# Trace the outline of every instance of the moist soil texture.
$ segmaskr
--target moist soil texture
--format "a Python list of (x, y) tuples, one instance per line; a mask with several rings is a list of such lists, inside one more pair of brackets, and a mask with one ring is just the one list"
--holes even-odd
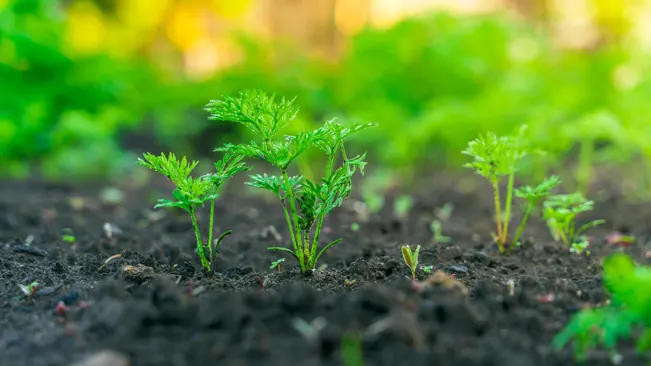
[[(630, 204), (616, 195), (601, 194), (594, 211), (584, 214), (580, 222), (598, 218), (608, 220), (604, 226), (591, 230), (590, 256), (573, 254), (553, 240), (538, 216), (525, 231), (523, 245), (508, 255), (500, 255), (492, 243), (493, 211), (491, 191), (480, 181), (474, 182), (476, 189), (462, 191), (459, 179), (437, 177), (413, 189), (414, 205), (407, 216), (395, 217), (390, 198), (381, 213), (366, 214), (354, 197), (332, 213), (323, 230), (323, 242), (344, 238), (321, 258), (318, 269), (306, 277), (300, 274), (294, 260), (288, 257), (278, 270), (268, 267), (283, 254), (265, 249), (270, 246), (288, 245), (284, 216), (278, 203), (265, 197), (230, 194), (217, 201), (215, 233), (232, 230), (219, 249), (214, 273), (203, 272), (195, 254), (194, 232), (186, 213), (152, 209), (156, 198), (166, 194), (170, 186), (149, 184), (145, 190), (126, 183), (116, 192), (96, 184), (57, 184), (34, 181), (0, 183), (0, 365), (14, 366), (88, 365), (101, 365), (88, 359), (110, 349), (106, 365), (223, 365), (362, 365), (354, 360), (356, 350), (363, 354), (363, 365), (496, 365), (502, 366), (575, 365), (570, 349), (552, 351), (550, 340), (580, 308), (602, 304), (607, 298), (601, 282), (601, 258), (615, 251), (627, 251), (640, 263), (650, 263), (646, 257), (651, 207), (643, 204)], [(422, 285), (414, 286), (400, 253), (400, 245), (421, 245), (420, 264), (447, 275), (431, 281), (421, 266), (416, 273)], [(623, 343), (618, 349), (625, 365), (645, 365), (631, 344)], [(628, 247), (609, 243), (606, 237), (615, 232), (634, 234), (638, 242)], [(611, 355), (598, 349), (590, 353), (588, 365), (612, 365)], [(445, 238), (435, 241), (430, 226), (438, 218)], [(40, 284), (27, 296), (18, 285)], [(439, 212), (446, 204), (454, 208), (449, 218)], [(521, 211), (516, 208), (512, 232), (518, 225)], [(205, 232), (207, 214), (201, 211), (200, 221)]]

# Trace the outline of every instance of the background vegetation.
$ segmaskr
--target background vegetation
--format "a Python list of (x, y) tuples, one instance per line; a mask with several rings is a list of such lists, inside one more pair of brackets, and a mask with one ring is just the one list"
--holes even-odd
[(402, 174), (402, 184), (425, 168), (459, 166), (465, 160), (459, 151), (480, 132), (510, 133), (526, 123), (528, 142), (547, 153), (529, 157), (546, 169), (525, 172), (538, 179), (553, 170), (574, 188), (587, 191), (597, 166), (617, 165), (628, 192), (643, 198), (651, 198), (651, 61), (644, 17), (651, 13), (645, 1), (578, 0), (570, 5), (545, 0), (495, 2), (495, 9), (479, 9), (479, 2), (467, 9), (437, 9), (433, 5), (459, 2), (409, 1), (402, 7), (419, 15), (400, 14), (386, 2), (373, 0), (265, 1), (172, 0), (110, 1), (0, 0), (0, 173), (3, 177), (24, 178), (36, 173), (51, 179), (119, 178), (137, 168), (134, 156), (142, 150), (169, 150), (199, 158), (225, 139), (243, 141), (251, 137), (237, 126), (217, 128), (202, 109), (208, 101), (252, 86), (287, 97), (297, 96), (301, 107), (299, 129), (332, 118), (378, 122), (380, 127), (352, 143), (369, 150), (368, 160), (380, 170)]

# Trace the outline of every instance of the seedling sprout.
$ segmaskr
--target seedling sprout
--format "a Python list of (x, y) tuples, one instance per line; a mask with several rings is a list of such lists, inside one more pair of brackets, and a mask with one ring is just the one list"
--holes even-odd
[(285, 258), (281, 258), (272, 262), (270, 267), (269, 267), (272, 271), (274, 268), (278, 268), (278, 272), (281, 272), (281, 262), (282, 264), (285, 260)]
[(574, 193), (572, 194), (554, 195), (549, 197), (544, 203), (544, 218), (555, 240), (561, 240), (572, 252), (581, 253), (585, 250), (588, 244), (588, 240), (582, 235), (585, 231), (593, 227), (603, 224), (606, 220), (594, 220), (587, 223), (576, 229), (576, 218), (578, 214), (592, 210), (594, 205), (593, 201), (587, 200), (581, 193)]
[[(164, 154), (157, 156), (146, 152), (142, 158), (138, 160), (140, 164), (167, 177), (176, 187), (172, 194), (174, 200), (160, 199), (155, 208), (180, 208), (189, 213), (196, 239), (196, 251), (205, 270), (211, 271), (216, 256), (216, 252), (223, 238), (232, 232), (226, 231), (213, 241), (215, 201), (219, 196), (218, 191), (226, 181), (236, 174), (249, 169), (241, 161), (241, 156), (227, 154), (215, 164), (216, 173), (206, 175), (196, 178), (191, 176), (192, 171), (197, 167), (199, 161), (188, 161), (186, 157), (178, 158), (174, 153)], [(205, 244), (202, 238), (196, 215), (196, 210), (207, 202), (211, 203), (210, 208), (208, 240)]]
[[(349, 126), (344, 126), (332, 120), (327, 122), (321, 127), (309, 132), (300, 132), (296, 135), (278, 138), (281, 130), (295, 120), (299, 110), (294, 101), (283, 98), (279, 100), (260, 91), (250, 90), (241, 93), (236, 97), (226, 96), (219, 100), (213, 100), (207, 106), (206, 110), (211, 113), (210, 120), (240, 123), (248, 128), (257, 136), (259, 141), (252, 141), (247, 144), (227, 144), (218, 150), (234, 156), (259, 159), (265, 161), (278, 170), (279, 175), (258, 174), (250, 176), (251, 181), (246, 184), (272, 192), (281, 203), (293, 248), (279, 247), (269, 247), (268, 250), (278, 250), (288, 252), (298, 260), (302, 274), (314, 270), (319, 259), (327, 249), (339, 243), (341, 239), (334, 240), (319, 250), (319, 243), (325, 217), (335, 208), (339, 207), (349, 197), (352, 187), (352, 177), (358, 171), (363, 174), (366, 163), (364, 154), (349, 158), (343, 141), (353, 134), (375, 125), (371, 123), (356, 123)], [(313, 146), (326, 153), (327, 165), (324, 175), (317, 183), (301, 175), (290, 176), (288, 168), (300, 155)], [(341, 160), (341, 166), (335, 166)]]
[(414, 282), (416, 279), (416, 270), (418, 267), (418, 258), (420, 249), (420, 245), (418, 245), (415, 251), (412, 251), (410, 247), (406, 245), (401, 247), (401, 251), (403, 259), (407, 266), (411, 269), (412, 279)]

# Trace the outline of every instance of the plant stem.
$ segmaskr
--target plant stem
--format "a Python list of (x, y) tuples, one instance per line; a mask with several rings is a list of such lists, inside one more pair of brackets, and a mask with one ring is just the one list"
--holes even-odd
[[(309, 262), (309, 267), (313, 269), (316, 265), (315, 261), (318, 248), (318, 243), (320, 239), (320, 235), (325, 215), (325, 210), (322, 210), (317, 219), (317, 224), (315, 229), (314, 236), (310, 251)], [(332, 168), (336, 157), (337, 145), (330, 152), (327, 166), (326, 171), (326, 177), (330, 177), (332, 173)], [(321, 203), (325, 206), (323, 202)]]
[(511, 218), (512, 199), (514, 182), (515, 171), (513, 170), (509, 176), (507, 190), (507, 195), (505, 205), (506, 205), (505, 210), (505, 216), (503, 222), (503, 228), (501, 241), (504, 245), (507, 241), (508, 235), (508, 230)]
[(497, 243), (500, 253), (503, 253), (504, 249), (503, 244), (501, 241), (502, 233), (501, 210), (501, 206), (499, 190), (499, 181), (494, 181), (493, 184), (494, 195), (494, 199), (496, 215), (496, 219), (497, 231), (498, 241)]
[(531, 213), (534, 206), (535, 205), (531, 202), (530, 202), (525, 212), (519, 227), (511, 245), (511, 249), (512, 248), (517, 245), (518, 242), (522, 234)]
[(213, 259), (214, 254), (213, 245), (214, 245), (213, 240), (214, 222), (215, 200), (216, 199), (212, 199), (210, 205), (209, 229), (208, 238), (208, 243), (209, 257), (210, 265), (211, 267), (214, 263), (214, 257)]
[[(281, 169), (281, 170), (285, 184), (286, 197), (290, 202), (290, 206), (292, 214), (293, 224), (295, 230), (292, 231), (292, 235), (295, 236), (296, 244), (299, 247), (303, 245), (300, 234), (300, 230), (297, 226), (299, 221), (293, 192), (286, 169)], [(303, 251), (303, 255), (299, 256), (299, 263), (301, 267), (301, 272), (304, 273), (307, 271), (305, 260), (305, 252)]]
[(204, 246), (202, 241), (198, 225), (195, 214), (194, 209), (190, 211), (191, 219), (194, 229), (197, 242), (197, 251), (201, 261), (202, 266), (209, 271), (211, 270), (209, 263), (207, 261), (204, 250)]
[[(302, 247), (297, 244), (295, 238), (294, 231), (292, 223), (287, 206), (284, 199), (282, 200), (281, 201), (282, 205), (289, 231), (294, 251), (299, 258), (301, 258), (303, 256), (303, 252)], [(299, 263), (300, 263), (300, 259), (299, 259)]]

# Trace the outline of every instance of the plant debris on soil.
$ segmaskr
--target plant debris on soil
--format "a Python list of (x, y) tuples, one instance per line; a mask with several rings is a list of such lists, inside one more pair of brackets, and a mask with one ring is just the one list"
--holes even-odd
[[(185, 214), (152, 209), (149, 190), (122, 187), (123, 201), (111, 203), (101, 199), (102, 186), (20, 182), (0, 182), (0, 364), (16, 366), (97, 365), (101, 362), (118, 365), (343, 365), (350, 344), (343, 348), (342, 339), (358, 338), (365, 366), (398, 365), (575, 365), (570, 348), (559, 352), (550, 349), (550, 340), (581, 307), (602, 305), (607, 299), (601, 284), (601, 258), (614, 251), (627, 251), (640, 263), (651, 263), (647, 254), (651, 206), (628, 204), (616, 195), (608, 198), (582, 219), (605, 219), (607, 223), (591, 232), (590, 256), (573, 254), (560, 243), (553, 242), (546, 227), (535, 216), (523, 235), (524, 245), (511, 255), (500, 255), (491, 239), (493, 206), (491, 192), (459, 193), (453, 180), (437, 179), (435, 187), (412, 192), (415, 205), (406, 218), (395, 218), (389, 208), (365, 220), (355, 210), (354, 198), (332, 214), (323, 233), (324, 243), (342, 237), (342, 243), (326, 252), (314, 273), (304, 278), (291, 257), (278, 268), (268, 268), (280, 255), (265, 248), (287, 244), (283, 212), (262, 198), (229, 195), (217, 202), (215, 231), (234, 230), (219, 248), (215, 273), (204, 273), (194, 251), (196, 245), (192, 228)], [(401, 245), (421, 245), (420, 266), (416, 274), (421, 284), (415, 287), (400, 252)], [(440, 226), (449, 243), (435, 243), (430, 226), (439, 207), (452, 203), (455, 213)], [(626, 365), (645, 365), (630, 343), (617, 348)], [(597, 349), (590, 354), (589, 365), (612, 365), (611, 354)], [(608, 238), (615, 233), (637, 238), (635, 244), (619, 245)], [(36, 283), (40, 284), (28, 297), (19, 287)], [(62, 237), (73, 231), (74, 242)], [(432, 266), (430, 275), (421, 267)]]

